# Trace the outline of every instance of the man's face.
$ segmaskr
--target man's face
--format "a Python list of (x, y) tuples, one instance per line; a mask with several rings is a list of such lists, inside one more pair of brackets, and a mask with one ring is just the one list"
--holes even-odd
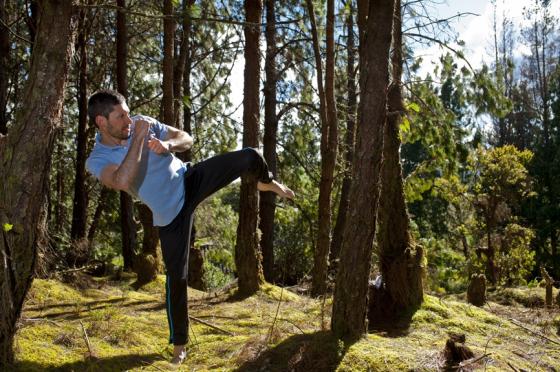
[(125, 140), (129, 138), (131, 133), (131, 127), (132, 121), (129, 115), (130, 110), (125, 102), (121, 104), (115, 105), (113, 111), (109, 115), (109, 119), (103, 120), (105, 132), (112, 137), (119, 140)]

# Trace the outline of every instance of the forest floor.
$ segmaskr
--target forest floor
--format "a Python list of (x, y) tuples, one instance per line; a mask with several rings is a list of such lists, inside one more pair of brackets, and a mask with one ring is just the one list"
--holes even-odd
[(463, 296), (438, 297), (427, 295), (421, 309), (416, 312), (409, 327), (402, 331), (372, 333), (355, 343), (346, 344), (333, 338), (328, 331), (332, 298), (321, 301), (267, 284), (256, 295), (242, 299), (235, 296), (235, 288), (209, 293), (189, 289), (191, 325), (188, 358), (180, 367), (169, 365), (171, 347), (166, 343), (168, 335), (164, 301), (164, 276), (160, 277), (137, 292), (130, 287), (134, 277), (116, 282), (105, 279), (81, 278), (79, 287), (67, 285), (55, 280), (34, 280), (19, 324), (15, 342), (16, 358), (15, 371), (121, 371), (125, 370), (148, 371), (204, 371), (208, 370), (265, 371), (367, 371), (442, 370), (447, 368), (443, 351), (450, 332), (466, 335), (465, 345), (474, 352), (474, 357), (462, 363), (462, 370), (560, 371), (560, 310), (543, 310), (544, 289), (540, 288), (521, 288), (500, 290), (490, 293), (490, 301), (481, 309), (465, 303)]

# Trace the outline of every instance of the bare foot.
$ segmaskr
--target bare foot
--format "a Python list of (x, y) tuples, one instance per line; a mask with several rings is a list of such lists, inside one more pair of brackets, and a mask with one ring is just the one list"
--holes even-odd
[(295, 197), (295, 193), (291, 189), (284, 185), (274, 180), (269, 183), (263, 183), (259, 181), (257, 184), (257, 189), (260, 191), (271, 191), (283, 198), (293, 199)]
[(174, 348), (173, 352), (173, 356), (171, 360), (171, 363), (177, 365), (182, 363), (186, 357), (186, 352), (185, 345), (175, 345)]

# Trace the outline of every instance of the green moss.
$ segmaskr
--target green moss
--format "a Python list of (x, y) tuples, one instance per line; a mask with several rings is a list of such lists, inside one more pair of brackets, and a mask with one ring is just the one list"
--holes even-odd
[[(210, 294), (189, 289), (190, 315), (211, 324), (216, 328), (192, 320), (190, 329), (189, 358), (178, 370), (239, 370), (243, 371), (328, 370), (351, 371), (437, 370), (443, 368), (442, 352), (449, 332), (466, 334), (466, 344), (477, 356), (492, 353), (486, 369), (499, 371), (510, 368), (507, 363), (532, 371), (537, 364), (530, 355), (518, 355), (528, 349), (527, 340), (535, 337), (506, 319), (454, 298), (442, 299), (427, 295), (422, 306), (414, 315), (409, 328), (395, 333), (372, 333), (355, 343), (346, 345), (336, 339), (327, 331), (322, 331), (321, 322), (328, 328), (332, 298), (322, 301), (300, 296), (267, 283), (257, 295), (241, 300), (231, 296), (234, 291), (222, 294)], [(16, 371), (41, 371), (47, 369), (105, 371), (138, 370), (168, 370), (171, 348), (167, 343), (168, 333), (164, 302), (165, 276), (159, 276), (156, 280), (138, 291), (132, 290), (129, 285), (135, 278), (128, 278), (121, 282), (104, 284), (101, 288), (79, 291), (56, 281), (35, 280), (24, 310), (22, 324), (16, 336)], [(543, 368), (560, 367), (560, 357), (551, 343), (531, 341), (531, 352), (540, 357)], [(86, 359), (88, 351), (82, 324), (86, 331), (95, 359)], [(560, 321), (552, 319), (548, 322), (538, 323), (539, 329), (549, 326), (552, 331)], [(517, 309), (494, 304), (493, 308), (506, 312)], [(554, 333), (546, 331), (550, 338)], [(223, 333), (232, 332), (233, 336)]]

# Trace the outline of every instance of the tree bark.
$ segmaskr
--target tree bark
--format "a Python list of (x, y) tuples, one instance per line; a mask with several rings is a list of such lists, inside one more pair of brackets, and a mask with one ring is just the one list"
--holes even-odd
[(3, 24), (8, 24), (6, 4), (6, 0), (0, 0), (0, 24), (0, 135), (7, 135), (7, 124), (8, 120), (7, 115), (8, 90), (9, 86), (10, 56), (10, 46), (9, 31)]
[[(135, 250), (137, 242), (137, 238), (136, 225), (134, 221), (134, 208), (133, 201), (130, 195), (123, 191), (120, 191), (120, 206), (121, 226), (123, 266), (124, 271), (129, 271), (133, 269)], [(117, 21), (116, 44), (117, 50), (116, 57), (116, 71), (117, 89), (124, 97), (128, 96), (127, 62), (128, 56), (128, 29), (126, 21), (126, 13), (123, 11), (117, 11)], [(124, 9), (126, 6), (126, 0), (117, 0), (117, 6)]]
[[(86, 21), (86, 11), (81, 9), (78, 27), (77, 46), (77, 51), (79, 55), (78, 64), (78, 120), (76, 154), (76, 168), (74, 184), (74, 189), (73, 208), (71, 230), (71, 240), (75, 241), (85, 238), (86, 234), (88, 196), (86, 185), (86, 176), (85, 163), (87, 156), (86, 152), (87, 142), (87, 126), (88, 122), (87, 107), (88, 93), (87, 78), (88, 68), (86, 42), (87, 38)], [(76, 262), (77, 265), (82, 266), (86, 262)]]
[(347, 95), (347, 109), (346, 116), (347, 126), (343, 151), (344, 151), (344, 176), (342, 184), (337, 217), (333, 233), (329, 257), (330, 271), (336, 272), (337, 262), (342, 244), (344, 230), (346, 225), (347, 215), (349, 204), (349, 196), (352, 180), (352, 166), (356, 128), (355, 129), (357, 103), (355, 59), (356, 50), (355, 46), (353, 14), (354, 12), (352, 2), (350, 2), (347, 20), (347, 31), (348, 35), (347, 46)]
[[(336, 160), (337, 132), (336, 106), (334, 96), (334, 0), (327, 0), (327, 7), (325, 88), (323, 95), (321, 92), (321, 86), (319, 86), (319, 93), (323, 98), (321, 108), (321, 178), (319, 188), (318, 223), (318, 235), (314, 258), (314, 264), (312, 276), (312, 295), (317, 296), (325, 294), (327, 289), (327, 274), (331, 227), (331, 196), (334, 173), (334, 168)], [(315, 58), (317, 65), (317, 80), (322, 79), (320, 50), (315, 22), (312, 0), (307, 0), (308, 7), (312, 25)]]
[(156, 278), (158, 273), (159, 263), (157, 249), (159, 238), (159, 231), (153, 225), (153, 216), (151, 211), (145, 204), (138, 204), (137, 208), (139, 220), (143, 227), (143, 232), (142, 251), (135, 259), (134, 269), (137, 275), (137, 281), (135, 285), (139, 287), (150, 282)]
[(376, 219), (380, 189), (379, 182), (383, 141), (383, 129), (386, 118), (387, 91), (389, 80), (388, 68), (394, 10), (394, 1), (375, 0), (370, 3), (364, 44), (360, 46), (361, 62), (359, 117), (357, 132), (356, 150), (353, 167), (353, 181), (350, 194), (350, 206), (341, 254), (341, 259), (335, 289), (331, 326), (334, 334), (340, 338), (355, 340), (362, 336), (367, 330), (366, 320), (368, 283), (371, 263), (371, 258), (376, 226)]
[[(183, 100), (184, 92), (184, 86), (183, 82), (185, 77), (185, 72), (187, 65), (187, 59), (190, 55), (191, 14), (190, 13), (194, 0), (183, 1), (182, 34), (174, 69), (173, 82), (174, 110), (173, 116), (175, 120), (174, 126), (180, 129), (184, 129), (184, 116), (181, 109), (185, 106)], [(188, 73), (190, 76), (190, 67)]]
[(47, 187), (54, 141), (55, 129), (60, 123), (66, 78), (72, 52), (72, 44), (74, 24), (72, 17), (73, 9), (71, 1), (50, 1), (46, 0), (42, 3), (42, 10), (25, 91), (26, 103), (16, 113), (14, 124), (8, 136), (0, 140), (0, 177), (3, 181), (0, 196), (0, 225), (2, 225), (0, 243), (0, 299), (0, 370), (8, 369), (8, 365), (14, 360), (13, 344), (17, 321), (20, 315), (25, 297), (31, 284), (38, 246), (46, 244), (45, 225), (45, 191)]
[[(173, 17), (166, 17), (163, 21), (163, 64), (162, 68), (163, 72), (163, 87), (162, 110), (162, 121), (169, 125), (174, 126), (174, 115), (173, 100), (174, 94), (173, 90), (174, 80), (173, 76), (174, 70), (174, 50), (175, 28), (175, 21)], [(164, 0), (163, 5), (163, 10), (165, 16), (173, 16), (173, 0)]]
[[(257, 227), (258, 213), (258, 195), (256, 187), (256, 180), (254, 176), (243, 176), (241, 180), (240, 203), (240, 209), (235, 258), (238, 276), (239, 294), (244, 295), (250, 295), (256, 292), (264, 280), (261, 263), (262, 258), (258, 243)], [(262, 10), (262, 0), (244, 0), (244, 6), (247, 24), (244, 28), (245, 44), (244, 54), (245, 60), (244, 81), (243, 118), (243, 147), (258, 147), (259, 121), (259, 95), (260, 57), (259, 53), (260, 41), (260, 25)]]
[[(267, 47), (266, 51), (265, 72), (266, 77), (264, 89), (264, 104), (265, 116), (263, 146), (263, 154), (270, 170), (273, 174), (277, 178), (276, 149), (278, 122), (276, 113), (277, 97), (277, 75), (275, 58), (277, 53), (276, 42), (275, 9), (275, 0), (266, 0), (266, 37)], [(274, 222), (276, 195), (270, 192), (260, 193), (260, 206), (259, 210), (260, 214), (259, 227), (261, 231), (261, 238), (260, 242), (262, 250), (263, 260), (263, 270), (265, 279), (269, 282), (274, 282), (275, 278), (274, 273)]]
[(413, 313), (420, 305), (423, 299), (422, 274), (421, 264), (422, 252), (420, 247), (415, 248), (411, 240), (409, 219), (405, 199), (400, 156), (400, 148), (399, 127), (401, 119), (401, 114), (404, 110), (401, 85), (403, 60), (402, 55), (402, 41), (400, 0), (396, 0), (393, 28), (392, 80), (388, 92), (388, 115), (384, 131), (383, 150), (383, 161), (381, 171), (381, 194), (378, 213), (379, 229), (377, 238), (382, 284), (375, 297), (369, 299), (370, 303), (368, 317), (370, 327), (379, 327), (394, 326), (396, 322)]
[(106, 187), (102, 187), (98, 200), (98, 203), (93, 216), (88, 232), (87, 238), (90, 244), (92, 244), (94, 239), (101, 216), (106, 206), (107, 200), (110, 190)]

